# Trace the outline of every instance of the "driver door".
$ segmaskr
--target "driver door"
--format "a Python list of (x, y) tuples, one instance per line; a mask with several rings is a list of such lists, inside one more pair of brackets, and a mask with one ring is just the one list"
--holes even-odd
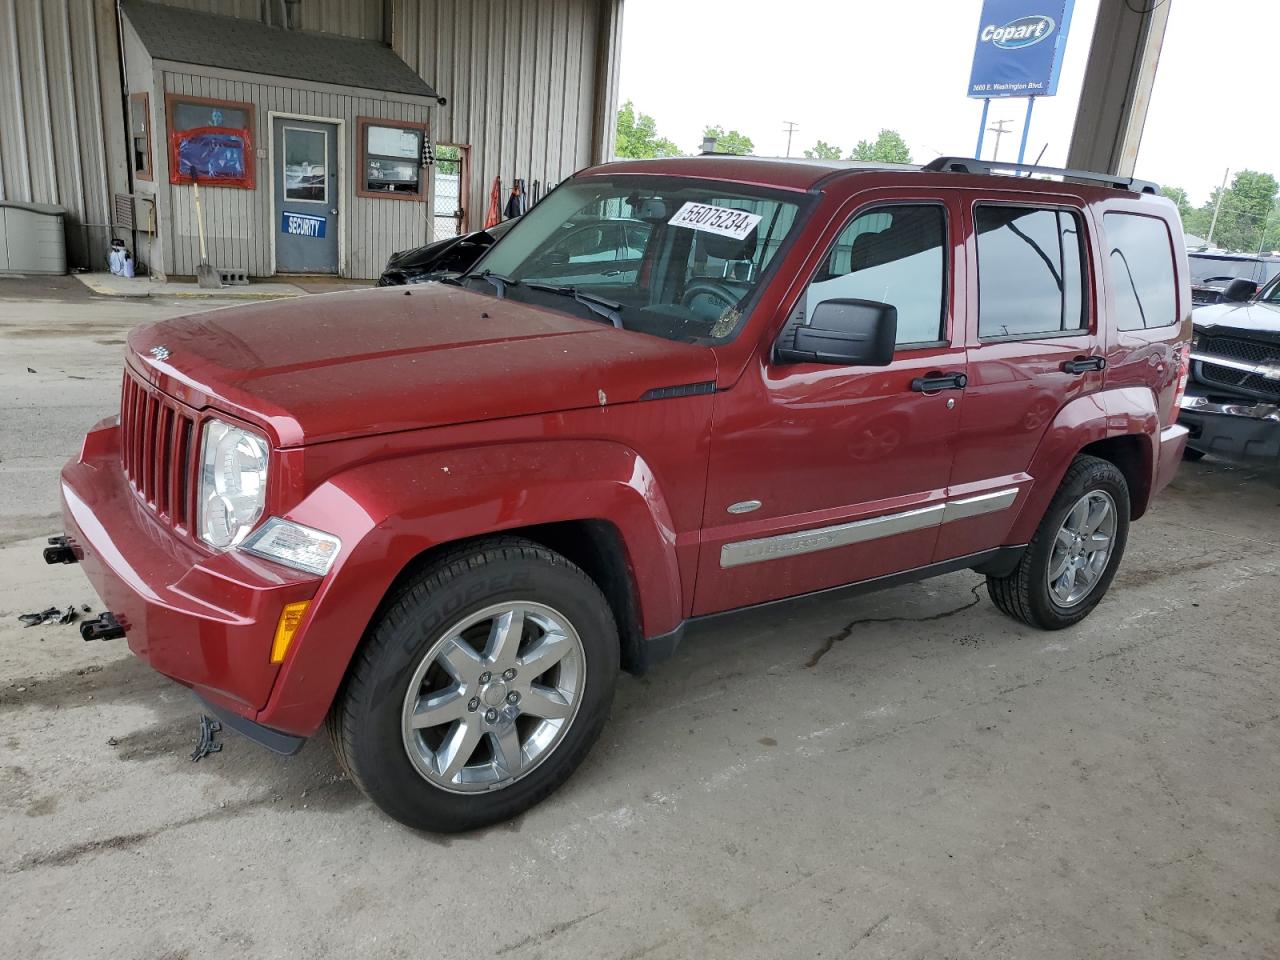
[[(702, 538), (693, 614), (706, 614), (878, 577), (927, 565), (932, 559), (954, 454), (954, 444), (965, 366), (962, 220), (949, 193), (906, 202), (867, 204), (851, 211), (808, 286), (790, 312), (782, 336), (787, 336), (819, 300), (850, 297), (894, 304), (899, 314), (897, 345), (891, 366), (874, 368), (776, 362), (767, 343), (734, 387), (717, 395)], [(923, 391), (912, 386), (919, 378), (953, 374), (961, 388)]]

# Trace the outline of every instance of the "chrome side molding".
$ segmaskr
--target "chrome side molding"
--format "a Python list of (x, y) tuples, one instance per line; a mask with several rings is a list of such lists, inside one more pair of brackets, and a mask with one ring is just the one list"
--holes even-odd
[(939, 526), (946, 523), (1008, 509), (1016, 500), (1020, 488), (1015, 487), (909, 510), (836, 525), (803, 530), (781, 535), (725, 544), (721, 547), (720, 565), (722, 569), (846, 546), (907, 532)]

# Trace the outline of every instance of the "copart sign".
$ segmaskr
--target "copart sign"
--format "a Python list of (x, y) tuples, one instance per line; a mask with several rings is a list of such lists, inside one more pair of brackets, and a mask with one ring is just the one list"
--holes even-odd
[(1055, 96), (1074, 0), (985, 0), (979, 24), (968, 95), (981, 98), (1047, 96)]

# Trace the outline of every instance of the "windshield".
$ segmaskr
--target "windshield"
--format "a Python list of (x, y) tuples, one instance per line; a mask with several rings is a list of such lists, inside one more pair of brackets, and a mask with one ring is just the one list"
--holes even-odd
[(1278, 273), (1267, 286), (1262, 289), (1257, 296), (1256, 299), (1260, 301), (1280, 303), (1280, 273)]
[(660, 176), (579, 177), (560, 186), (523, 217), (519, 225), (491, 249), (465, 281), (469, 289), (551, 308), (650, 335), (687, 342), (714, 343), (731, 339), (742, 326), (769, 267), (798, 222), (805, 195), (719, 182)]
[(1214, 281), (1228, 282), (1232, 279), (1243, 278), (1257, 281), (1260, 276), (1259, 270), (1260, 262), (1252, 259), (1226, 258), (1212, 257), (1192, 254), (1189, 258), (1192, 283), (1202, 284)]

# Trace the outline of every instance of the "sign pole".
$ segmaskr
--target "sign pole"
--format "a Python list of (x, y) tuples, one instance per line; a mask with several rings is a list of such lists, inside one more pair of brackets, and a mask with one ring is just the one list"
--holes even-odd
[(1017, 160), (1017, 164), (1021, 165), (1024, 161), (1033, 109), (1036, 97), (1032, 96), (1028, 98), (1028, 102)]
[(990, 98), (984, 98), (976, 149), (975, 150), (975, 159), (981, 160), (984, 136), (987, 124), (990, 102)]

